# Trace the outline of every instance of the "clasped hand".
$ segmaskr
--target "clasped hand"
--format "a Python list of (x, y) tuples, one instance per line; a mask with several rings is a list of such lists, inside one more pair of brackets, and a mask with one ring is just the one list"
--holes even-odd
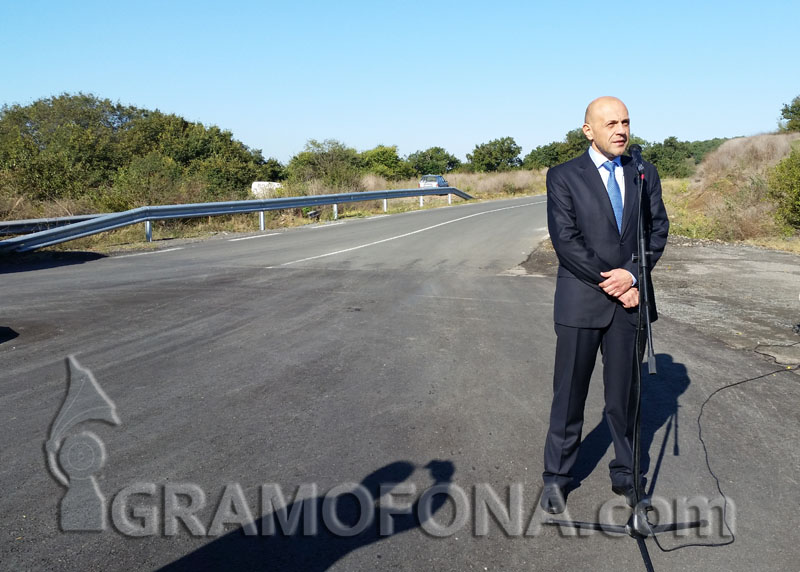
[(601, 276), (606, 279), (598, 285), (606, 292), (604, 293), (619, 299), (624, 308), (632, 308), (638, 306), (639, 300), (638, 288), (633, 287), (633, 279), (630, 272), (622, 268), (618, 268), (605, 272), (601, 272)]

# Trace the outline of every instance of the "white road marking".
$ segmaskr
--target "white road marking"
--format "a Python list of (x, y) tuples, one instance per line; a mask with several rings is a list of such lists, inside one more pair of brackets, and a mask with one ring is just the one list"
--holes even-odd
[(227, 241), (231, 242), (247, 240), (256, 238), (260, 238), (277, 235), (281, 233), (267, 233), (269, 234), (251, 236), (239, 238), (230, 239)]
[(173, 251), (182, 250), (184, 247), (177, 247), (173, 248), (165, 249), (161, 250), (157, 250), (132, 254), (117, 256), (112, 257), (115, 259), (117, 259), (146, 255), (151, 254), (156, 254), (169, 252)]
[(540, 204), (542, 202), (537, 202), (500, 208), (476, 213), (440, 223), (427, 227), (399, 235), (345, 249), (283, 263), (279, 266), (286, 266), (332, 256), (349, 252), (368, 247), (410, 236), (446, 225), (482, 215), (513, 209)]

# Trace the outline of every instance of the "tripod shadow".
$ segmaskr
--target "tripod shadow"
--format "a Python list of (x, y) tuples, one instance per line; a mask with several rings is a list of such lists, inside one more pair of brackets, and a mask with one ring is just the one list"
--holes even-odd
[[(434, 460), (425, 465), (439, 492), (430, 498), (423, 510), (419, 510), (422, 491), (417, 491), (419, 497), (408, 514), (391, 514), (393, 530), (381, 532), (379, 510), (374, 504), (362, 507), (352, 494), (338, 495), (335, 510), (336, 517), (345, 527), (354, 528), (362, 516), (362, 510), (374, 511), (371, 524), (362, 531), (351, 536), (336, 535), (325, 526), (322, 511), (324, 497), (321, 495), (313, 499), (297, 500), (289, 506), (277, 509), (275, 514), (266, 514), (255, 521), (256, 535), (246, 536), (241, 529), (235, 530), (164, 567), (163, 571), (237, 570), (302, 570), (307, 572), (324, 571), (346, 555), (357, 549), (418, 527), (423, 523), (419, 518), (432, 517), (447, 501), (448, 495), (438, 493), (448, 490), (455, 468), (451, 461)], [(377, 500), (381, 493), (405, 481), (415, 471), (415, 465), (406, 461), (398, 461), (385, 466), (366, 476), (360, 484)], [(279, 521), (287, 522), (294, 515), (299, 516), (296, 531), (283, 533)], [(310, 518), (316, 520), (318, 531), (314, 534), (304, 533), (305, 521)], [(274, 534), (264, 535), (265, 524), (269, 527), (274, 522)], [(399, 495), (397, 504), (403, 503)]]
[[(673, 434), (673, 455), (679, 455), (679, 405), (678, 400), (691, 383), (684, 363), (675, 363), (669, 354), (657, 354), (656, 359), (658, 374), (651, 377), (647, 372), (646, 366), (642, 366), (641, 430), (641, 469), (644, 475), (648, 473), (651, 462), (650, 451), (656, 432), (666, 424), (667, 428), (663, 438), (655, 467), (650, 480), (648, 494), (652, 495), (670, 435)], [(594, 470), (613, 443), (606, 419), (604, 417), (593, 430), (582, 440), (577, 461), (574, 468), (572, 488), (577, 488)]]

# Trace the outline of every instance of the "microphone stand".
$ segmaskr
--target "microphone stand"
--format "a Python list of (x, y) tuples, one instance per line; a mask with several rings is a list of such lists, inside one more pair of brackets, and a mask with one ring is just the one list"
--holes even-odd
[[(650, 307), (650, 259), (652, 252), (648, 251), (649, 231), (645, 226), (645, 207), (649, 208), (649, 197), (644, 194), (644, 167), (640, 157), (632, 151), (637, 172), (637, 191), (639, 199), (637, 238), (638, 247), (637, 253), (633, 255), (633, 261), (638, 263), (638, 278), (639, 294), (638, 319), (634, 357), (634, 376), (632, 389), (635, 402), (634, 431), (632, 442), (633, 454), (633, 483), (636, 503), (629, 519), (625, 525), (549, 519), (542, 524), (581, 529), (597, 530), (612, 533), (627, 534), (636, 540), (647, 571), (653, 572), (654, 568), (644, 541), (648, 537), (664, 532), (703, 527), (707, 525), (707, 521), (703, 520), (680, 523), (650, 524), (646, 513), (652, 508), (649, 501), (643, 494), (641, 476), (641, 366), (644, 355), (644, 341), (647, 345), (647, 361), (649, 375), (657, 374), (655, 354), (653, 348)], [(643, 332), (647, 336), (642, 339)]]

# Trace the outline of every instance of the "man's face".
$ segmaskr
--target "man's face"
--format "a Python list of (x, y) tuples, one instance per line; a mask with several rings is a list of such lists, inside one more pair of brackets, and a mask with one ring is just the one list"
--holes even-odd
[(587, 114), (587, 121), (583, 126), (583, 131), (586, 137), (592, 142), (592, 147), (610, 160), (623, 154), (627, 146), (630, 136), (630, 122), (627, 108), (620, 100), (613, 98), (603, 98), (592, 103)]

